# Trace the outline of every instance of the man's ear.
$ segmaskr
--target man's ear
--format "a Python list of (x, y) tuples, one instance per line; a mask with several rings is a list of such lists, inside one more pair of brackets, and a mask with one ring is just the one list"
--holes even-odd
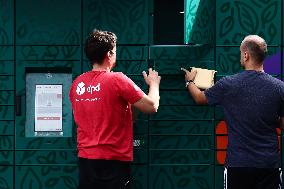
[(244, 52), (244, 61), (247, 61), (249, 58), (249, 53), (248, 52)]
[(107, 57), (110, 58), (111, 56), (111, 52), (109, 50), (107, 53)]

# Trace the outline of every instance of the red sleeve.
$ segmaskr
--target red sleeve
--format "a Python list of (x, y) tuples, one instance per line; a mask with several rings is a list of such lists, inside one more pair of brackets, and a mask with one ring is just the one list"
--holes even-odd
[(143, 97), (144, 93), (132, 80), (125, 75), (121, 73), (117, 73), (115, 79), (115, 86), (119, 95), (125, 100), (130, 103), (133, 104), (139, 100)]

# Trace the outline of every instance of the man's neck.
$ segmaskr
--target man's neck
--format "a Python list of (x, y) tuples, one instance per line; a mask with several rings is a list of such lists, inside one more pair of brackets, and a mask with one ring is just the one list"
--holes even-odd
[(245, 66), (245, 70), (252, 70), (260, 72), (264, 72), (263, 65), (264, 64), (258, 65), (255, 63), (250, 63), (252, 64), (248, 64)]
[(105, 71), (110, 72), (111, 70), (110, 66), (101, 65), (97, 64), (94, 64), (93, 67), (92, 71)]

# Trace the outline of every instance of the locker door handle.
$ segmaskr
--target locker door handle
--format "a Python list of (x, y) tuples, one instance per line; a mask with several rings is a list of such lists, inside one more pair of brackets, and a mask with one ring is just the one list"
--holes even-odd
[(16, 100), (15, 98), (16, 104), (16, 116), (21, 116), (21, 96), (16, 96)]

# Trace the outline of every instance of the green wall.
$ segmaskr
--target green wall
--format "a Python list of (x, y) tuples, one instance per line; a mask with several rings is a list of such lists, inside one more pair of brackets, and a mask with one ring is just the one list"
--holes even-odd
[[(225, 151), (216, 145), (220, 137), (226, 137), (226, 133), (216, 134), (215, 129), (223, 119), (223, 115), (219, 107), (209, 106), (199, 106), (195, 104), (185, 88), (184, 81), (184, 75), (179, 68), (193, 66), (218, 70), (216, 79), (241, 71), (239, 60), (239, 45), (243, 37), (248, 34), (259, 34), (267, 40), (270, 55), (267, 59), (266, 71), (278, 78), (283, 78), (283, 36), (283, 22), (282, 17), (284, 9), (283, 0), (241, 0), (237, 1), (225, 0), (200, 0), (200, 6), (196, 11), (196, 21), (191, 25), (192, 33), (188, 36), (189, 42), (200, 45), (187, 46), (182, 44), (174, 46), (153, 44), (153, 0), (47, 0), (43, 1), (33, 0), (0, 0), (0, 184), (0, 188), (32, 189), (65, 188), (76, 188), (77, 180), (76, 127), (73, 123), (73, 138), (25, 138), (25, 75), (27, 68), (56, 68), (72, 70), (73, 78), (90, 69), (82, 49), (85, 37), (94, 28), (113, 31), (118, 35), (117, 66), (115, 70), (124, 72), (147, 93), (147, 87), (140, 72), (147, 69), (149, 64), (154, 62), (155, 69), (162, 75), (161, 88), (161, 101), (158, 113), (150, 116), (140, 113), (138, 122), (135, 126), (135, 145), (133, 169), (134, 189), (174, 189), (183, 188), (206, 189), (223, 189), (223, 169), (222, 162), (218, 162), (218, 153)], [(21, 114), (16, 115), (16, 96), (21, 99)], [(66, 99), (68, 94), (63, 94)]]

